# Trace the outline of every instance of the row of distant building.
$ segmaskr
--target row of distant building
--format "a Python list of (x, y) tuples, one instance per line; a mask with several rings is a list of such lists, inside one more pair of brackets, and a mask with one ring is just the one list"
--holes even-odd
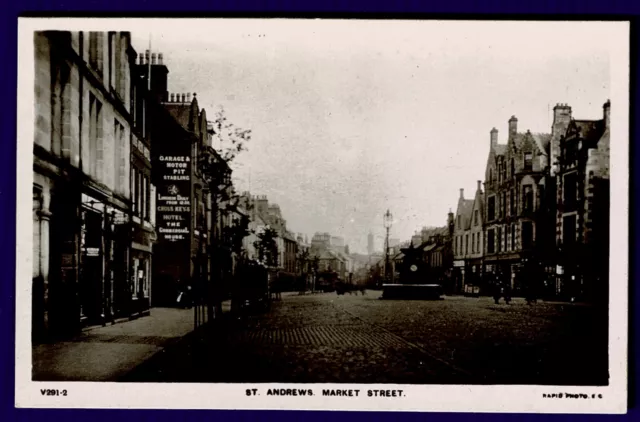
[(558, 103), (554, 108), (553, 122), (550, 133), (518, 132), (518, 118), (512, 116), (508, 122), (508, 134), (505, 143), (499, 142), (497, 128), (491, 129), (484, 181), (478, 180), (476, 189), (471, 198), (466, 198), (461, 188), (455, 214), (450, 210), (446, 227), (424, 228), (401, 246), (400, 250), (391, 249), (392, 278), (396, 276), (406, 248), (422, 248), (424, 260), (432, 270), (431, 277), (440, 281), (449, 293), (488, 293), (496, 282), (508, 283), (516, 292), (536, 291), (540, 295), (591, 299), (608, 297), (609, 245), (610, 102), (606, 101), (601, 118), (589, 120), (574, 118), (570, 105)]

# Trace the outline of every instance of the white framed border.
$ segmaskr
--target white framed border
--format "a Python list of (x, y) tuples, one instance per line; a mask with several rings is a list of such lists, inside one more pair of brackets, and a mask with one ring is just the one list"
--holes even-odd
[[(201, 19), (72, 19), (20, 18), (18, 28), (18, 89), (17, 155), (16, 348), (15, 403), (17, 407), (50, 408), (154, 408), (177, 409), (281, 409), (314, 410), (416, 411), (586, 413), (627, 413), (627, 387), (629, 212), (629, 56), (630, 22), (575, 22), (587, 25), (604, 25), (610, 33), (611, 117), (611, 182), (609, 358), (610, 384), (605, 387), (434, 385), (305, 384), (299, 385), (267, 384), (180, 384), (53, 382), (35, 382), (31, 380), (31, 286), (32, 222), (30, 218), (30, 202), (33, 179), (34, 97), (34, 55), (33, 32), (37, 30), (119, 30), (139, 32), (162, 28), (166, 30), (208, 23)], [(267, 388), (294, 388), (314, 391), (314, 396), (266, 396)], [(322, 397), (321, 390), (331, 388), (360, 390), (359, 397)], [(367, 390), (403, 390), (403, 397), (395, 398), (368, 397)], [(583, 394), (589, 397), (601, 394), (603, 399), (547, 399), (542, 394)], [(67, 390), (66, 397), (42, 396), (40, 388)], [(249, 397), (245, 391), (250, 388), (258, 389), (259, 396)], [(510, 23), (485, 21), (492, 25)]]

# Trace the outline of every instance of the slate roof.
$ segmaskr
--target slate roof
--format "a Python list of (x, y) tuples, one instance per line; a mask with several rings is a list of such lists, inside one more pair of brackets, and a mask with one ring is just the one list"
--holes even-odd
[(459, 201), (457, 213), (462, 217), (462, 229), (466, 229), (470, 228), (471, 224), (471, 218), (473, 210), (474, 199), (463, 199)]
[(582, 139), (586, 140), (590, 144), (595, 145), (600, 139), (604, 133), (604, 121), (602, 120), (592, 121), (594, 120), (574, 120), (575, 128), (580, 135)]
[(495, 155), (505, 155), (505, 154), (507, 150), (507, 145), (505, 144), (496, 144), (494, 148)]

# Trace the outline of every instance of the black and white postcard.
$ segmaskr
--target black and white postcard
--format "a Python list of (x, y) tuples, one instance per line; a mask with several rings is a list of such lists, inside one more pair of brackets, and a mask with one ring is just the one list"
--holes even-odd
[[(208, 409), (266, 409), (582, 413), (626, 413), (627, 406), (628, 242), (629, 200), (629, 21), (550, 21), (375, 19), (148, 19), (24, 18), (19, 23), (17, 226), (16, 403), (18, 407)], [(32, 219), (28, 219), (28, 193), (32, 194)]]

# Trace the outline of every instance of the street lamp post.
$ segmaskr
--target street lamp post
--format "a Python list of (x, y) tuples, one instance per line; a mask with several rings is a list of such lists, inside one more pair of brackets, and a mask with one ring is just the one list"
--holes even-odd
[(392, 225), (393, 219), (392, 215), (389, 210), (383, 215), (383, 223), (386, 230), (385, 249), (385, 266), (384, 270), (385, 282), (389, 283), (389, 253), (389, 232)]

